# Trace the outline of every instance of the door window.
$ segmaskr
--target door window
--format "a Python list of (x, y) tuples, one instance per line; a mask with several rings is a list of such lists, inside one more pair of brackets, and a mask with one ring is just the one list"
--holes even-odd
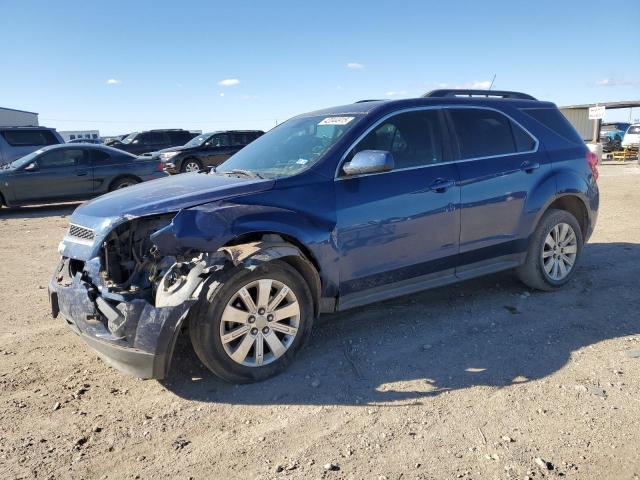
[(430, 165), (442, 162), (444, 158), (443, 149), (441, 124), (439, 110), (431, 109), (401, 113), (386, 120), (372, 131), (352, 149), (347, 157), (348, 161), (357, 153), (364, 150), (380, 150), (392, 153), (395, 164), (395, 169), (409, 168)]
[(210, 145), (214, 147), (224, 147), (229, 146), (229, 139), (228, 135), (220, 134), (222, 135), (216, 135), (212, 137), (209, 141)]
[(51, 168), (70, 167), (81, 164), (84, 158), (84, 152), (80, 149), (57, 149), (46, 153), (39, 157), (37, 161), (38, 167), (44, 169)]
[(474, 108), (455, 108), (448, 110), (453, 123), (459, 146), (461, 159), (469, 159), (511, 154), (532, 151), (535, 147), (535, 141), (529, 134), (503, 114), (492, 110)]

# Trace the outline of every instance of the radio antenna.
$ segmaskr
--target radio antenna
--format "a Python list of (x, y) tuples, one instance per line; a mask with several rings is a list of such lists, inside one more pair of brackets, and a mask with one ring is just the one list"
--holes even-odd
[(493, 78), (489, 87), (489, 90), (491, 90), (493, 86), (496, 76), (496, 74), (494, 74)]

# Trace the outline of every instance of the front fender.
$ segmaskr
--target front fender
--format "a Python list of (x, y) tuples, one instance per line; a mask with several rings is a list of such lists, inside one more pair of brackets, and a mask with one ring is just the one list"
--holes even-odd
[(201, 252), (215, 252), (237, 238), (254, 234), (277, 234), (286, 239), (290, 237), (307, 249), (312, 261), (318, 266), (323, 282), (323, 296), (335, 296), (338, 283), (337, 252), (333, 238), (335, 223), (331, 221), (281, 207), (232, 203), (222, 201), (202, 205), (180, 211), (169, 225), (153, 234), (151, 239), (161, 255), (181, 255), (191, 250)]

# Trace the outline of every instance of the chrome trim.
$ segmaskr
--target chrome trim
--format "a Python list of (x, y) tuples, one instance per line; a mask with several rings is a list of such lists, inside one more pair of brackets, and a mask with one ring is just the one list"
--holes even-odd
[[(435, 106), (413, 107), (397, 110), (386, 115), (380, 119), (361, 134), (346, 150), (344, 154), (342, 155), (334, 174), (334, 180), (340, 180), (356, 178), (364, 176), (375, 175), (400, 171), (404, 171), (456, 163), (460, 163), (478, 160), (497, 158), (508, 156), (524, 155), (538, 152), (540, 143), (537, 137), (533, 134), (519, 122), (508, 114), (498, 109), (490, 107), (467, 105), (439, 105)], [(426, 110), (441, 109), (452, 109), (454, 108), (462, 108), (466, 109), (473, 108), (494, 111), (505, 116), (510, 120), (521, 128), (535, 141), (535, 145), (533, 149), (525, 152), (520, 152), (480, 157), (467, 158), (413, 167), (409, 167), (382, 172), (349, 176), (338, 175), (348, 153), (373, 130), (390, 117), (403, 113)]]

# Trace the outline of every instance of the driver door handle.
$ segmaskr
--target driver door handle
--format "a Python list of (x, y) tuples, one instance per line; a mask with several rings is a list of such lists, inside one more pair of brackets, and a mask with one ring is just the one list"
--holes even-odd
[(428, 189), (430, 191), (434, 191), (438, 193), (444, 193), (449, 189), (455, 186), (455, 180), (439, 178), (432, 182)]
[(524, 161), (519, 168), (523, 171), (527, 173), (532, 173), (532, 172), (540, 167), (540, 164), (537, 162)]

